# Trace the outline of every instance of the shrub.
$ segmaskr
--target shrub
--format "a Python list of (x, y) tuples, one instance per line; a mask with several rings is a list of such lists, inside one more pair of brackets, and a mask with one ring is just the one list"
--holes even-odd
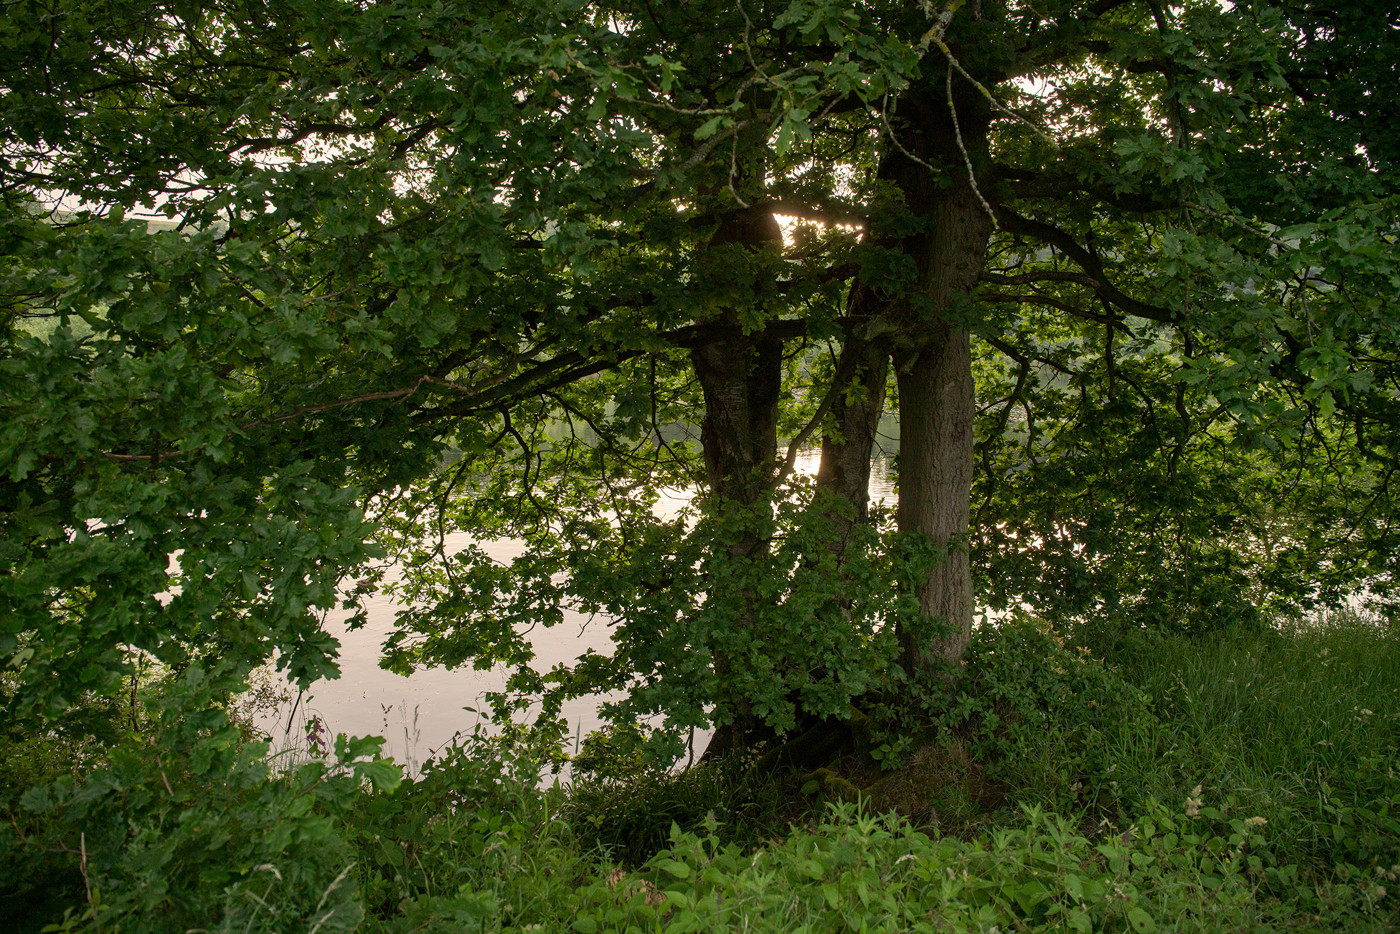
[[(222, 694), (200, 669), (190, 669), (159, 706), (148, 733), (134, 734), (110, 749), (101, 765), (79, 776), (68, 775), (28, 788), (21, 797), (17, 828), (5, 841), (8, 866), (42, 865), (41, 853), (62, 853), (58, 874), (82, 900), (65, 911), (63, 928), (144, 932), (203, 930), (278, 931), (315, 926), (321, 931), (352, 930), (362, 917), (352, 869), (353, 856), (340, 823), (367, 786), (384, 791), (398, 782), (399, 768), (375, 756), (382, 740), (337, 740), (333, 758), (309, 762), (280, 776), (271, 774), (265, 743), (247, 743), (218, 700)], [(20, 890), (35, 883), (23, 870), (6, 884)]]
[(1033, 803), (1068, 812), (1088, 808), (1120, 816), (1114, 780), (1099, 780), (1115, 772), (1114, 756), (1126, 737), (1151, 732), (1158, 728), (1148, 695), (1081, 647), (1072, 646), (1042, 622), (1023, 615), (979, 630), (971, 643), (958, 695), (940, 719), (945, 738), (956, 738), (967, 745), (967, 756), (986, 770), (987, 778), (1005, 789), (1013, 802)]

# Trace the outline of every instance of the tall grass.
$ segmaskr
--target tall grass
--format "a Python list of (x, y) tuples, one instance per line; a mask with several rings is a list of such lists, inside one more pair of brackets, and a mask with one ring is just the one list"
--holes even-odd
[(1116, 768), (1112, 777), (1100, 776), (1100, 781), (1116, 782), (1116, 796), (1125, 811), (1140, 811), (1150, 799), (1181, 801), (1198, 785), (1203, 799), (1268, 819), (1271, 845), (1301, 866), (1326, 869), (1337, 863), (1382, 857), (1368, 840), (1393, 809), (1400, 786), (1400, 639), (1362, 617), (1344, 614), (1281, 630), (1190, 638), (1138, 634), (1115, 647), (1112, 660), (1120, 677), (1148, 694), (1154, 716), (1149, 728), (1123, 729), (1113, 735), (1107, 759)]

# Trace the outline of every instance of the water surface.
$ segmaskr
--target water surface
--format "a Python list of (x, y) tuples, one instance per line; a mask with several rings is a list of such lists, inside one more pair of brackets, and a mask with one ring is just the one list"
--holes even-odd
[[(305, 729), (316, 719), (329, 734), (384, 735), (386, 753), (413, 769), (460, 733), (471, 733), (488, 709), (485, 694), (502, 690), (509, 671), (502, 665), (485, 670), (428, 668), (406, 677), (380, 668), (381, 646), (393, 630), (398, 603), (381, 592), (365, 599), (368, 623), (354, 632), (345, 629), (346, 612), (327, 614), (325, 629), (341, 641), (339, 679), (318, 681), (299, 698), (294, 692), (274, 710), (261, 710), (256, 717), (259, 727), (272, 736), (274, 748), (294, 750), (305, 747)], [(569, 663), (588, 650), (611, 654), (609, 620), (565, 609), (563, 622), (551, 628), (536, 627), (529, 637), (537, 656), (532, 667), (543, 672), (562, 662)], [(602, 724), (597, 707), (613, 695), (574, 699), (562, 707), (575, 743)], [(891, 498), (893, 481), (888, 457), (880, 457), (872, 469), (871, 492), (874, 502)], [(481, 545), (492, 559), (506, 564), (524, 551), (522, 541), (498, 540)], [(691, 500), (695, 491), (670, 491), (656, 506), (661, 518), (671, 518)], [(800, 455), (795, 468), (801, 473), (814, 474), (820, 455), (814, 451)], [(461, 535), (459, 541), (448, 540), (449, 547), (464, 548), (471, 540)], [(697, 735), (694, 742), (697, 756), (709, 737)]]

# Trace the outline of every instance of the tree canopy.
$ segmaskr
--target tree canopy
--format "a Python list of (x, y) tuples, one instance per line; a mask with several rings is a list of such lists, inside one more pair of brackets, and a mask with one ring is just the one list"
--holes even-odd
[[(717, 722), (723, 747), (790, 730), (805, 718), (847, 716), (853, 698), (955, 673), (977, 607), (1034, 607), (1064, 625), (1209, 627), (1254, 622), (1260, 607), (1305, 608), (1364, 588), (1387, 599), (1396, 555), (1391, 482), (1400, 449), (1396, 100), (1400, 100), (1400, 21), (1388, 3), (1064, 0), (898, 4), (831, 0), (665, 4), (531, 0), (500, 7), (419, 1), (18, 2), (0, 12), (3, 155), (0, 159), (0, 552), (7, 709), (51, 723), (90, 692), (111, 693), (145, 659), (238, 677), (271, 657), (303, 683), (336, 669), (320, 612), (359, 601), (384, 556), (398, 558), (406, 607), (385, 655), (389, 665), (513, 663), (522, 695), (630, 691), (617, 716), (663, 713), (675, 728)], [(557, 622), (566, 603), (613, 618), (616, 651), (549, 674), (531, 671), (526, 628)], [(868, 507), (873, 434), (887, 406), (900, 414), (899, 503), (892, 516)], [(697, 515), (664, 521), (650, 509), (661, 487), (699, 485)], [(524, 538), (526, 556), (502, 568), (455, 534)], [(821, 445), (815, 479), (793, 476), (796, 451)]]

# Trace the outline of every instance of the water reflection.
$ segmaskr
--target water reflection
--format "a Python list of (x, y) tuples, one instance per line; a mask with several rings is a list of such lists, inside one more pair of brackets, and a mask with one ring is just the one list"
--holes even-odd
[[(346, 612), (328, 614), (325, 629), (340, 640), (340, 679), (317, 681), (304, 696), (257, 715), (258, 726), (272, 737), (275, 750), (304, 748), (307, 726), (317, 722), (332, 734), (383, 735), (387, 741), (385, 751), (412, 770), (459, 733), (469, 733), (485, 720), (476, 710), (487, 711), (486, 694), (503, 689), (508, 672), (503, 665), (483, 670), (426, 668), (406, 677), (379, 668), (382, 645), (393, 629), (397, 604), (382, 592), (365, 601), (369, 623), (357, 631), (345, 630)], [(539, 627), (529, 637), (536, 654), (534, 667), (542, 672), (559, 663), (570, 663), (587, 650), (611, 654), (608, 620), (565, 609), (563, 623), (548, 629)], [(613, 696), (574, 699), (562, 707), (575, 741), (601, 725), (597, 706)], [(871, 489), (872, 503), (892, 501), (893, 478), (889, 456), (879, 456), (872, 466)], [(673, 517), (692, 500), (694, 490), (668, 491), (656, 507), (661, 518)], [(523, 553), (523, 542), (501, 539), (482, 546), (495, 561), (507, 563)], [(795, 470), (806, 475), (816, 474), (819, 452), (799, 454)], [(465, 547), (471, 540), (465, 535), (448, 538), (449, 551)], [(707, 738), (696, 735), (695, 748), (702, 751)]]

